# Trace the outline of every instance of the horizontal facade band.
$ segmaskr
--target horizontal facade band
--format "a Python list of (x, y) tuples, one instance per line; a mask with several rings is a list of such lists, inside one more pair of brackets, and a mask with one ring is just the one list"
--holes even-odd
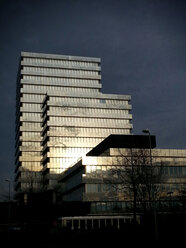
[[(67, 97), (76, 98), (95, 99), (116, 100), (125, 100), (129, 101), (131, 100), (131, 96), (127, 95), (123, 95), (109, 94), (103, 94), (99, 92), (90, 92), (92, 93), (87, 92), (85, 95), (85, 93), (69, 92), (63, 92), (59, 91), (57, 94), (57, 95), (52, 92), (47, 92), (47, 95), (50, 97)], [(36, 92), (32, 93), (33, 92), (27, 93), (24, 94), (26, 98), (26, 95), (30, 95), (34, 97), (35, 95), (39, 97), (40, 98), (40, 102), (39, 100), (38, 103), (42, 103), (44, 99), (45, 95), (46, 97), (46, 92), (41, 94), (42, 93)], [(21, 98), (22, 102), (24, 102), (23, 98), (21, 95)], [(36, 100), (35, 104), (37, 102)]]
[(125, 198), (123, 193), (122, 196), (120, 193), (112, 192), (93, 193), (85, 193), (87, 192), (83, 193), (83, 201), (91, 202), (95, 202), (95, 198), (98, 201), (105, 201), (109, 202), (110, 200), (110, 202), (115, 201), (120, 201), (122, 202), (128, 198)]
[[(63, 66), (61, 63), (61, 65), (57, 63), (56, 64), (54, 63), (47, 63), (47, 61), (43, 63), (35, 62), (36, 61), (32, 62), (26, 61), (21, 61), (21, 65), (24, 66), (41, 67), (46, 68), (44, 67), (48, 68), (52, 68), (67, 69), (83, 70), (100, 71), (101, 71), (101, 67), (95, 64), (95, 66), (91, 66), (89, 65), (85, 66), (71, 65), (67, 65), (63, 64)], [(54, 61), (55, 63), (55, 60)]]
[(39, 133), (38, 136), (39, 137), (25, 137), (21, 136), (19, 137), (19, 141), (23, 141), (34, 142), (41, 142), (42, 141), (42, 137), (39, 136)]
[(50, 72), (52, 73), (48, 72), (37, 72), (33, 70), (35, 69), (28, 71), (27, 71), (23, 69), (22, 71), (21, 69), (21, 75), (30, 75), (47, 76), (54, 77), (71, 78), (78, 78), (82, 79), (80, 78), (91, 79), (99, 79), (99, 80), (101, 79), (101, 75), (91, 75), (75, 74), (60, 73)]
[[(94, 130), (92, 130), (93, 133), (89, 135), (88, 133), (86, 137), (85, 134), (77, 134), (77, 136), (75, 137), (80, 138), (99, 138), (103, 139), (106, 137), (103, 137), (103, 134), (97, 135), (99, 134), (94, 133)], [(47, 136), (50, 137), (71, 137), (71, 138), (75, 136), (73, 135), (70, 136), (68, 132), (66, 135), (64, 134), (57, 135), (57, 133), (47, 133)], [(127, 129), (127, 133), (125, 129), (121, 131), (118, 130), (118, 133), (116, 132), (114, 133), (118, 134), (129, 134), (129, 132)], [(109, 131), (108, 134), (104, 133), (105, 134), (108, 136), (110, 135)]]
[[(68, 137), (72, 139), (72, 137), (77, 138), (75, 137), (84, 138), (93, 137), (98, 138), (103, 137), (103, 138), (107, 136), (111, 133), (115, 134), (119, 133), (120, 134), (125, 132), (127, 130), (125, 129), (120, 129), (114, 128), (116, 129), (105, 128), (101, 128), (95, 129), (97, 128), (91, 128), (88, 130), (82, 130), (85, 128), (77, 127), (67, 127), (62, 130), (60, 129), (64, 127), (58, 127), (59, 129), (56, 128), (56, 132), (55, 130), (50, 130), (49, 127), (46, 131), (45, 128), (41, 134), (45, 137)], [(99, 133), (98, 131), (99, 129)]]
[(26, 117), (20, 116), (20, 122), (27, 122), (38, 123), (42, 123), (42, 118), (40, 118), (34, 119), (31, 115), (30, 117)]
[[(119, 105), (106, 103), (105, 104), (99, 103), (93, 103), (95, 104), (89, 103), (74, 103), (69, 103), (62, 99), (61, 102), (56, 103), (54, 102), (49, 102), (48, 106), (52, 106), (62, 108), (62, 107), (67, 108), (74, 107), (85, 108), (102, 109), (106, 109), (110, 110), (112, 109), (127, 110), (131, 110), (132, 108), (133, 107), (129, 104), (117, 104)], [(39, 109), (35, 109), (34, 111), (29, 110), (29, 108), (20, 107), (20, 111), (23, 112), (38, 112), (38, 113), (42, 112), (41, 107), (41, 103), (42, 102), (38, 103), (33, 102), (28, 99), (28, 101), (22, 100), (21, 99), (21, 103), (29, 103), (33, 105), (37, 105), (36, 104), (39, 106)]]
[(73, 107), (80, 108), (99, 109), (114, 109), (131, 110), (131, 105), (126, 103), (121, 104), (101, 103), (102, 102), (96, 103), (88, 103), (84, 102), (80, 103), (66, 102), (66, 101), (62, 99), (61, 102), (57, 102), (49, 101), (47, 102), (47, 106), (63, 108), (69, 108)]
[[(82, 124), (77, 123), (76, 126), (77, 127), (86, 127), (88, 126), (90, 128), (113, 128), (128, 129), (132, 129), (133, 125), (129, 123), (128, 124), (126, 123), (123, 125), (119, 124), (117, 125), (114, 123), (109, 125), (108, 123), (95, 123), (95, 125), (90, 123), (80, 123)], [(61, 122), (60, 122), (56, 125), (56, 122), (52, 121), (47, 121), (47, 125), (49, 126), (67, 126), (68, 124)], [(70, 123), (69, 124), (70, 126), (74, 126)]]
[(54, 94), (54, 96), (58, 96), (61, 91), (65, 93), (69, 92), (69, 91), (73, 92), (77, 92), (81, 94), (91, 93), (95, 93), (99, 92), (99, 88), (83, 87), (74, 87), (62, 86), (64, 87), (59, 87), (59, 89), (52, 90), (45, 88), (47, 89), (41, 88), (37, 89), (37, 88), (34, 89), (26, 87), (21, 88), (20, 91), (21, 93), (32, 94), (44, 94), (42, 95), (50, 94)]
[(110, 113), (106, 114), (92, 113), (88, 113), (88, 110), (83, 116), (83, 113), (78, 113), (78, 110), (77, 113), (56, 113), (51, 111), (47, 111), (47, 117), (52, 117), (52, 116), (61, 118), (66, 117), (77, 118), (75, 117), (84, 118), (90, 119), (91, 118), (108, 119), (116, 119), (121, 120), (125, 119), (130, 120), (132, 119), (132, 116), (133, 115), (124, 113), (112, 115)]
[[(58, 163), (54, 164), (54, 163), (49, 161), (43, 164), (43, 165), (45, 169), (46, 171), (46, 169), (50, 169), (50, 174), (51, 173), (61, 173), (63, 171), (64, 171), (75, 164), (77, 162), (78, 158), (79, 157), (73, 157), (69, 158), (61, 158), (67, 160), (67, 159), (70, 161), (67, 161), (61, 164), (62, 163)], [(52, 169), (54, 171), (52, 172), (51, 171)], [(53, 159), (52, 157), (51, 160)]]
[[(103, 130), (107, 130), (109, 129), (114, 134), (119, 129), (120, 131), (132, 127), (129, 119), (124, 118), (120, 119), (108, 118), (89, 118), (80, 118), (68, 119), (68, 117), (64, 117), (56, 123), (55, 122), (55, 118), (51, 117), (51, 119), (47, 120), (46, 125), (47, 123), (47, 126), (52, 128), (55, 127), (60, 128), (65, 128), (64, 132), (65, 131), (70, 133), (74, 133), (73, 132), (77, 134), (81, 132), (88, 133), (95, 131), (96, 134), (102, 133)], [(51, 133), (56, 131), (52, 129), (50, 129)], [(43, 127), (46, 128), (44, 123)], [(76, 125), (74, 125), (74, 122), (76, 122)], [(89, 128), (85, 130), (84, 129), (84, 128)], [(91, 124), (91, 119), (92, 119), (92, 123)], [(65, 120), (62, 119), (67, 119)]]
[[(42, 127), (38, 128), (40, 127), (33, 127), (35, 126), (31, 127), (28, 127), (20, 126), (20, 131), (31, 132), (42, 132)], [(29, 124), (34, 124), (32, 122)]]
[[(128, 124), (124, 123), (126, 124), (122, 126), (108, 125), (105, 124), (101, 125), (102, 124), (98, 125), (99, 124), (92, 125), (88, 125), (89, 129), (90, 128), (94, 128), (93, 129), (95, 128), (110, 129), (110, 128), (115, 129), (128, 129), (128, 128), (130, 129), (134, 126), (130, 123)], [(73, 127), (78, 128), (85, 128), (88, 126), (84, 124), (82, 124), (76, 123), (76, 126), (74, 126), (74, 123), (72, 124), (59, 123), (57, 124), (53, 122), (48, 121), (46, 122), (47, 126), (56, 127), (62, 127), (71, 128), (69, 127), (75, 128)], [(20, 127), (22, 123), (41, 123), (42, 125), (42, 120), (41, 122), (37, 121), (38, 122), (34, 121), (28, 121), (30, 120), (22, 122), (20, 123), (19, 121), (19, 123)], [(34, 132), (37, 130), (31, 130)]]
[(106, 137), (112, 133), (113, 134), (127, 134), (129, 133), (128, 129), (122, 128), (123, 129), (114, 128), (112, 129), (108, 127), (104, 128), (96, 128), (80, 127), (68, 126), (58, 127), (54, 126), (50, 127), (45, 126), (42, 132), (42, 133), (46, 133), (47, 136), (70, 137)]
[[(23, 177), (22, 173), (27, 172), (33, 173), (37, 173), (39, 175), (40, 173), (40, 178), (37, 179), (38, 181), (42, 179), (41, 176), (42, 176), (41, 169), (40, 167), (40, 169), (32, 167), (34, 168), (30, 169), (32, 168), (28, 169), (24, 168), (21, 166), (20, 166), (15, 173), (15, 182), (19, 181), (19, 179)], [(31, 176), (30, 174), (30, 180), (31, 178), (32, 174)], [(27, 176), (28, 178), (28, 175)]]
[(97, 62), (100, 63), (101, 61), (101, 59), (100, 58), (90, 57), (77, 56), (65, 55), (52, 54), (38, 53), (25, 52), (21, 52), (21, 57), (29, 57), (42, 58), (57, 59), (66, 60), (83, 61)]
[(23, 113), (35, 113), (42, 114), (42, 109), (36, 109), (32, 108), (34, 109), (24, 107), (20, 107), (20, 112)]
[(33, 162), (40, 162), (42, 160), (42, 156), (34, 157), (26, 157), (28, 158), (20, 156), (19, 159), (20, 162), (30, 162), (28, 161)]
[[(32, 146), (27, 146), (23, 145), (25, 146), (19, 146), (19, 151), (24, 152), (41, 152), (42, 150), (42, 146), (38, 147)], [(35, 143), (34, 141), (33, 143)]]
[[(69, 127), (59, 126), (56, 128), (64, 128), (64, 130), (52, 130), (46, 131), (48, 136), (57, 136), (62, 137), (60, 136), (69, 137), (74, 137), (75, 134), (77, 138), (78, 137), (102, 137), (106, 135), (115, 134), (128, 134), (126, 128), (112, 128), (112, 131), (110, 127), (96, 128), (90, 128), (90, 130), (84, 130), (83, 131), (84, 127), (75, 127), (73, 126)], [(27, 132), (34, 132), (38, 131), (38, 133), (45, 132), (45, 130), (41, 130), (29, 129), (21, 127), (20, 126), (20, 131)], [(53, 126), (51, 127), (55, 127), (57, 126)], [(21, 136), (21, 134), (18, 135)]]
[[(56, 155), (56, 156), (49, 153), (48, 153), (44, 155), (42, 161), (40, 162), (44, 162), (45, 160), (50, 158), (53, 159), (69, 158), (70, 158), (71, 160), (72, 156), (77, 159), (83, 156), (84, 155), (86, 155), (86, 151), (83, 155), (82, 153), (80, 154), (81, 153), (77, 154), (79, 153), (75, 154), (77, 153), (72, 154), (68, 153), (67, 154), (63, 153), (60, 155)], [(92, 148), (88, 149), (91, 150), (91, 149)]]
[[(59, 108), (59, 112), (59, 113), (50, 114), (50, 112), (53, 110), (48, 110), (51, 111), (46, 114), (50, 115), (54, 115), (59, 116), (62, 114), (60, 112), (67, 112), (68, 108), (69, 110), (72, 108), (77, 108), (77, 110), (78, 112), (78, 109), (83, 110), (85, 110), (85, 112), (88, 112), (88, 110), (103, 111), (101, 110), (108, 111), (108, 115), (109, 114), (109, 111), (115, 110), (126, 111), (124, 110), (128, 111), (131, 110), (131, 105), (120, 105), (119, 107), (115, 106), (114, 107), (104, 106), (100, 106), (102, 105), (97, 106), (96, 103), (94, 106), (89, 104), (90, 105), (86, 105), (85, 103), (78, 106), (78, 104), (71, 104), (63, 105), (61, 102), (61, 105), (57, 106), (56, 105), (51, 103), (51, 105), (49, 106)], [(35, 113), (42, 114), (43, 112), (39, 105), (38, 109), (35, 109), (31, 107), (33, 106), (27, 107), (20, 107), (20, 113)], [(101, 114), (98, 116), (103, 116), (101, 117), (107, 116), (107, 113), (105, 113), (101, 115)], [(67, 113), (66, 113), (67, 115), (69, 114)], [(131, 113), (130, 116), (132, 116)], [(66, 108), (66, 111), (65, 110)], [(130, 117), (129, 118), (130, 120)]]
[[(34, 112), (33, 115), (29, 112), (25, 112), (21, 117), (20, 115), (20, 121), (25, 122), (34, 122), (38, 123), (42, 122), (43, 123), (47, 120), (54, 121), (54, 119), (56, 118), (59, 120), (55, 120), (56, 122), (60, 123), (64, 123), (64, 125), (68, 125), (66, 122), (68, 121), (71, 127), (72, 125), (71, 121), (80, 121), (78, 122), (93, 121), (95, 125), (97, 122), (101, 124), (101, 122), (107, 121), (109, 118), (109, 121), (108, 126), (111, 122), (111, 125), (114, 125), (114, 123), (112, 123), (113, 120), (120, 121), (124, 121), (124, 122), (120, 124), (127, 124), (127, 122), (125, 121), (132, 119), (132, 115), (128, 114), (125, 114), (125, 116), (112, 116), (112, 119), (110, 116), (106, 116), (92, 115), (90, 113), (88, 117), (85, 115), (86, 116), (78, 115), (78, 112), (76, 116), (75, 113), (73, 116), (67, 113), (62, 114), (58, 116), (59, 115), (53, 114), (53, 115), (49, 113), (49, 114), (45, 116), (47, 117), (42, 119), (42, 116), (38, 113), (37, 112), (38, 116)], [(119, 124), (116, 121), (116, 126), (117, 128)], [(87, 124), (88, 126), (92, 124), (91, 123)]]
[(94, 83), (96, 82), (92, 83), (91, 82), (87, 83), (83, 83), (83, 82), (76, 84), (78, 83), (72, 82), (44, 82), (37, 80), (39, 81), (36, 81), (32, 80), (34, 81), (27, 79), (23, 79), (20, 81), (21, 85), (30, 85), (39, 86), (37, 87), (42, 86), (44, 86), (57, 87), (55, 88), (60, 89), (60, 87), (65, 87), (66, 85), (66, 87), (85, 88), (93, 88), (100, 89), (102, 88), (102, 84), (98, 83), (100, 82)]
[(64, 141), (64, 143), (59, 141), (48, 141), (44, 142), (44, 146), (45, 145), (48, 147), (65, 148), (63, 149), (67, 148), (66, 149), (70, 147), (77, 148), (83, 148), (92, 147), (92, 148), (100, 143), (103, 139), (100, 139), (100, 141), (84, 142), (84, 143), (80, 141), (79, 142), (77, 141), (75, 142), (71, 141), (73, 142)]

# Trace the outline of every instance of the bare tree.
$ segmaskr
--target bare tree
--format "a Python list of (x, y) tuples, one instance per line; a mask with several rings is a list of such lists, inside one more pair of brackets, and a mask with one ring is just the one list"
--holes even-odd
[(162, 174), (162, 166), (157, 166), (153, 165), (152, 158), (148, 149), (118, 149), (117, 160), (116, 158), (116, 163), (111, 170), (109, 179), (113, 186), (114, 187), (122, 189), (124, 195), (125, 193), (125, 198), (132, 202), (133, 208), (133, 216), (135, 222), (136, 220), (136, 215), (137, 209), (142, 208), (145, 213), (147, 209), (151, 212), (152, 211), (160, 189), (161, 178)]

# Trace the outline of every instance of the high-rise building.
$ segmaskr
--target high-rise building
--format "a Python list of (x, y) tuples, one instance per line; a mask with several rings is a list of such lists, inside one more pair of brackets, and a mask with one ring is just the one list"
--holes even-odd
[(43, 184), (48, 189), (52, 188), (56, 182), (56, 175), (62, 172), (73, 165), (78, 159), (89, 151), (106, 137), (111, 134), (131, 134), (132, 125), (131, 122), (132, 116), (130, 113), (131, 108), (130, 101), (130, 96), (126, 95), (106, 94), (101, 93), (101, 75), (100, 58), (95, 58), (83, 57), (22, 52), (21, 54), (20, 67), (17, 80), (16, 126), (15, 187), (17, 193), (31, 191), (41, 189)]

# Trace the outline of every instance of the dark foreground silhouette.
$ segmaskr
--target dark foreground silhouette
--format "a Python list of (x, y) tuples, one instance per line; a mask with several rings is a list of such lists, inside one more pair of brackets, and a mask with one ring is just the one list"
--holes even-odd
[(62, 229), (54, 222), (52, 226), (48, 223), (25, 223), (21, 225), (4, 225), (4, 229), (1, 227), (0, 233), (1, 243), (5, 245), (0, 247), (32, 247), (36, 248), (38, 247), (42, 248), (51, 247), (78, 247), (97, 247), (95, 248), (104, 247), (115, 247), (116, 245), (120, 247), (141, 247), (145, 248), (156, 247), (180, 247), (184, 240), (186, 219), (184, 214), (180, 215), (159, 216), (158, 221), (158, 235), (156, 240), (154, 233), (154, 227), (153, 222), (149, 219), (139, 225), (133, 223), (127, 224), (120, 229), (110, 229), (78, 230)]

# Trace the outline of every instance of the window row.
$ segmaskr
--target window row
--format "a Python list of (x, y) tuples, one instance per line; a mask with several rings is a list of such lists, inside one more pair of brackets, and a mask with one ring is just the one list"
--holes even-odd
[(42, 120), (41, 114), (39, 113), (24, 112), (23, 112), (21, 116), (21, 120), (24, 121), (36, 121), (41, 122)]
[(59, 155), (64, 156), (64, 155), (77, 156), (77, 155), (82, 156), (80, 155), (85, 154), (92, 148), (88, 148), (74, 147), (66, 147), (68, 148), (60, 147), (49, 147), (48, 151), (50, 152), (50, 156), (58, 157)]
[(186, 166), (165, 166), (164, 168), (163, 166), (162, 174), (166, 176), (175, 176), (173, 177), (180, 176), (186, 176)]
[(58, 117), (52, 116), (50, 117), (49, 118), (50, 124), (54, 125), (59, 124), (57, 125), (75, 126), (81, 126), (92, 127), (96, 126), (105, 127), (109, 127), (124, 128), (125, 126), (126, 125), (130, 123), (131, 122), (127, 119), (118, 119), (100, 118), (82, 118), (76, 117), (78, 118), (70, 117)]
[(49, 137), (49, 141), (56, 143), (56, 142), (66, 145), (70, 143), (73, 147), (73, 143), (75, 146), (77, 143), (80, 144), (92, 144), (101, 142), (104, 139), (98, 138), (94, 138), (86, 137), (88, 138), (78, 137)]
[(73, 127), (68, 126), (64, 127), (54, 127), (50, 126), (48, 130), (49, 130), (51, 135), (53, 134), (57, 134), (61, 136), (67, 136), (71, 135), (80, 136), (86, 136), (90, 137), (99, 136), (105, 137), (111, 134), (129, 134), (129, 132), (127, 129), (123, 129), (109, 128), (95, 128), (81, 127), (77, 127), (71, 126)]
[(55, 68), (39, 67), (33, 67), (25, 66), (24, 69), (25, 72), (31, 72), (33, 71), (37, 73), (37, 72), (39, 73), (43, 73), (41, 74), (45, 73), (58, 74), (65, 74), (69, 75), (73, 74), (82, 75), (95, 76), (99, 75), (99, 71), (86, 70), (82, 70), (76, 69), (78, 70), (72, 69), (65, 69), (59, 68), (61, 69)]
[[(118, 211), (124, 212), (129, 211), (131, 214), (131, 212), (133, 208), (133, 202), (131, 201), (119, 202), (113, 201), (115, 202), (92, 202), (91, 205), (91, 213), (101, 213), (99, 212), (106, 213), (113, 213), (114, 211), (118, 213)], [(177, 211), (180, 207), (183, 209), (182, 205), (181, 207), (180, 205), (180, 201), (173, 201), (169, 199), (165, 199), (167, 200), (161, 200), (157, 202), (156, 203), (156, 208), (159, 210), (164, 210), (162, 211), (169, 209), (169, 208), (174, 206)], [(138, 210), (143, 210), (144, 212), (144, 202), (140, 203), (141, 202), (137, 202), (137, 206), (136, 206)], [(113, 224), (111, 225), (116, 225), (117, 227), (118, 223), (117, 220), (113, 220)], [(150, 206), (149, 202), (146, 202), (146, 208), (149, 208)]]
[[(59, 104), (63, 102), (70, 103), (81, 103), (94, 104), (98, 104), (103, 103), (103, 99), (91, 98), (87, 98), (81, 97), (82, 98), (76, 97), (56, 97), (50, 96), (50, 100), (51, 102), (55, 102)], [(128, 101), (126, 100), (110, 99), (104, 99), (105, 100), (104, 103), (118, 105), (123, 105), (128, 104)]]
[(21, 178), (24, 178), (28, 180), (28, 181), (40, 179), (41, 181), (42, 177), (42, 174), (39, 172), (28, 171), (24, 171), (24, 173), (22, 170), (21, 174)]
[[(78, 103), (95, 104), (99, 104), (101, 103), (101, 99), (94, 98), (78, 97), (68, 97), (60, 96), (56, 97), (50, 96), (50, 101), (60, 105), (64, 103)], [(44, 99), (46, 92), (42, 94), (22, 94), (21, 98), (21, 102), (27, 102), (42, 103)], [(128, 101), (126, 100), (119, 100), (109, 99), (105, 99), (105, 103), (115, 105), (113, 106), (128, 105)]]
[[(125, 211), (130, 209), (131, 212), (132, 206), (132, 202), (115, 202), (117, 201), (111, 202), (111, 201), (109, 202), (95, 202), (91, 203), (91, 213), (109, 212), (117, 211), (118, 213), (119, 209), (121, 212), (121, 210)], [(114, 219), (112, 224), (117, 226), (118, 224), (119, 223), (115, 221)], [(116, 222), (115, 224), (114, 221)]]
[(38, 103), (42, 103), (45, 96), (45, 94), (23, 94), (21, 97), (21, 102), (29, 102)]
[(41, 151), (42, 149), (41, 145), (39, 141), (37, 143), (36, 141), (32, 142), (28, 141), (29, 142), (23, 141), (20, 147), (20, 151)]
[(110, 184), (102, 184), (96, 183), (98, 184), (86, 184), (86, 193), (94, 193), (109, 192), (123, 192), (123, 185), (116, 184), (118, 185)]
[(54, 169), (55, 171), (58, 167), (58, 169), (60, 168), (64, 170), (72, 166), (72, 164), (73, 166), (76, 161), (77, 163), (77, 157), (69, 157), (71, 158), (66, 157), (62, 157), (60, 158), (49, 158), (49, 161), (47, 161), (47, 165), (48, 167)]
[[(74, 143), (72, 139), (72, 141), (68, 140), (70, 141), (63, 141), (63, 142), (58, 139), (57, 140), (53, 140), (48, 142), (48, 144), (47, 142), (48, 146), (64, 147), (83, 147), (87, 148), (88, 147), (92, 147), (92, 148), (97, 145), (100, 143), (95, 141), (90, 142), (92, 141), (83, 142), (80, 140)], [(65, 158), (67, 155), (68, 154), (65, 154)]]
[(156, 154), (157, 152), (159, 156), (174, 157), (181, 156), (185, 156), (186, 158), (186, 150), (184, 149), (155, 149), (153, 150), (152, 151), (152, 155), (156, 156)]
[(24, 112), (20, 115), (25, 118), (30, 118), (31, 117), (35, 119), (38, 119), (36, 118), (40, 119), (41, 118), (41, 114), (39, 113), (32, 113), (28, 112)]
[(48, 173), (53, 174), (59, 174), (61, 173), (66, 169), (57, 167), (56, 168), (52, 167), (51, 169), (50, 167), (50, 172)]
[(168, 192), (169, 194), (175, 192), (175, 191), (180, 192), (178, 191), (186, 190), (186, 184), (180, 184), (182, 183), (178, 184), (179, 183), (169, 184), (168, 183), (166, 184), (167, 183), (163, 184), (163, 183), (159, 185), (160, 188), (158, 189), (162, 192)]
[[(102, 137), (108, 136), (110, 134), (127, 134), (127, 130), (126, 129), (122, 130), (112, 129), (108, 129), (88, 128), (83, 128), (86, 130), (81, 130), (78, 127), (79, 131), (73, 128), (70, 130), (69, 131), (70, 127), (68, 128), (59, 128), (60, 129), (55, 128), (55, 134), (53, 134), (57, 137), (48, 136), (50, 137), (50, 140), (55, 139), (62, 140), (60, 139), (70, 140), (74, 140), (74, 137), (75, 135), (78, 140), (84, 141), (88, 139), (91, 140), (96, 140), (94, 141), (102, 140)], [(22, 137), (31, 138), (41, 137), (41, 133), (40, 131), (36, 132), (32, 131), (22, 131), (21, 134)], [(26, 130), (28, 129), (26, 128), (34, 129), (32, 125), (28, 126), (28, 124), (25, 129)], [(73, 135), (70, 136), (69, 133), (70, 131)], [(82, 136), (88, 136), (88, 138), (84, 137), (81, 137)], [(96, 136), (100, 136), (100, 138), (94, 137)], [(64, 136), (61, 135), (63, 135), (62, 132), (64, 132)], [(81, 132), (81, 136), (79, 134), (79, 132)], [(30, 145), (34, 143), (30, 142)], [(59, 133), (59, 132), (61, 132), (60, 136)], [(88, 134), (92, 134), (92, 136), (90, 135)], [(52, 135), (52, 133), (49, 134)], [(77, 137), (79, 135), (80, 137)], [(68, 138), (65, 137), (69, 136), (68, 137)]]
[(25, 110), (32, 111), (41, 111), (41, 105), (40, 104), (32, 103), (22, 103), (21, 107), (22, 105), (22, 111), (27, 111)]
[(23, 60), (24, 62), (37, 63), (45, 64), (58, 65), (76, 66), (85, 66), (85, 67), (89, 66), (93, 67), (91, 66), (97, 66), (100, 64), (97, 62), (81, 61), (70, 60), (60, 59), (55, 59), (39, 58), (34, 58), (24, 57)]
[(48, 86), (44, 86), (28, 85), (24, 85), (23, 88), (24, 94), (25, 92), (36, 93), (45, 93), (43, 94), (49, 93), (47, 94), (56, 92), (56, 95), (59, 91), (66, 92), (92, 92), (98, 92), (98, 89), (93, 88), (77, 87), (62, 87)]
[[(123, 193), (127, 191), (127, 188), (129, 188), (129, 185), (126, 185), (126, 187), (122, 184), (112, 184), (108, 183), (104, 184), (96, 183), (98, 184), (86, 184), (86, 193), (94, 193), (111, 192), (123, 192)], [(184, 190), (186, 189), (186, 184), (180, 184), (176, 183), (178, 184), (162, 184), (158, 185), (158, 191), (163, 192), (172, 192)]]
[(169, 157), (164, 156), (166, 157), (157, 156), (156, 154), (156, 157), (153, 157), (153, 164), (157, 166), (163, 164), (169, 166), (171, 166), (173, 163), (177, 165), (178, 166), (186, 165), (186, 157), (178, 157), (169, 155), (171, 156)]
[(21, 161), (21, 166), (19, 167), (19, 171), (28, 171), (26, 170), (33, 171), (37, 171), (37, 172), (41, 171), (43, 167), (42, 167), (40, 162), (38, 161), (39, 162), (33, 161), (28, 162), (30, 161), (23, 161), (22, 163)]
[(42, 154), (38, 151), (31, 151), (33, 152), (29, 151), (24, 151), (21, 153), (22, 157), (40, 157), (41, 155)]
[(22, 140), (25, 141), (26, 140), (34, 142), (35, 141), (41, 141), (42, 139), (40, 132), (22, 132)]
[(104, 176), (104, 178), (106, 174), (107, 176), (107, 172), (110, 176), (110, 171), (116, 169), (116, 167), (114, 166), (97, 166), (91, 165), (93, 166), (86, 166), (86, 172), (89, 176), (93, 176), (93, 177), (97, 176), (101, 177), (99, 176)]
[(21, 182), (21, 189), (24, 190), (40, 190), (41, 189), (41, 185), (40, 182), (33, 182), (32, 184), (30, 183)]
[(35, 161), (31, 162), (25, 162), (27, 161), (21, 163), (22, 168), (26, 170), (27, 169), (32, 171), (35, 170), (33, 171), (38, 171), (42, 169), (44, 167), (42, 167), (40, 162), (33, 162)]
[(34, 122), (36, 123), (34, 123), (25, 122), (21, 123), (21, 130), (24, 131), (38, 131), (38, 132), (42, 131), (41, 124), (39, 123)]
[(71, 114), (71, 115), (75, 114), (74, 115), (78, 114), (79, 115), (85, 115), (89, 116), (90, 115), (95, 114), (99, 116), (105, 115), (109, 117), (115, 117), (113, 116), (118, 115), (121, 117), (126, 116), (129, 112), (128, 110), (120, 109), (114, 109), (96, 108), (92, 108), (70, 107), (60, 106), (62, 107), (54, 107), (50, 106), (49, 109), (51, 114), (56, 114), (54, 113), (62, 114), (66, 113), (66, 112)]
[(99, 82), (99, 80), (92, 79), (76, 78), (69, 78), (53, 77), (38, 76), (28, 75), (23, 75), (23, 79), (27, 80), (34, 81), (34, 83), (38, 82), (43, 84), (47, 83), (53, 83), (53, 85), (58, 84), (56, 85), (60, 85), (64, 83), (69, 84), (90, 84), (90, 85), (94, 84), (98, 84)]
[(21, 145), (21, 147), (33, 147), (40, 148), (41, 146), (40, 142), (33, 142), (25, 141), (27, 142), (23, 141)]
[[(93, 175), (91, 176), (101, 176), (101, 175), (105, 176), (106, 174), (110, 175), (113, 174), (112, 171), (113, 169), (113, 173), (115, 171), (119, 171), (120, 169), (119, 167), (115, 166), (105, 166), (97, 165), (99, 166), (91, 165), (87, 166), (86, 167), (86, 173), (89, 174), (89, 173)], [(156, 172), (163, 174), (161, 175), (176, 176), (186, 176), (186, 166), (164, 166), (161, 170), (161, 167), (157, 167), (158, 169), (158, 171)], [(104, 157), (102, 157), (97, 158), (97, 163), (101, 164), (101, 159), (103, 162), (105, 158)], [(125, 168), (125, 166), (123, 166), (122, 165), (121, 170)], [(154, 172), (155, 173), (156, 173), (155, 169)], [(107, 162), (106, 160), (105, 162)], [(117, 162), (117, 159), (116, 160)]]

